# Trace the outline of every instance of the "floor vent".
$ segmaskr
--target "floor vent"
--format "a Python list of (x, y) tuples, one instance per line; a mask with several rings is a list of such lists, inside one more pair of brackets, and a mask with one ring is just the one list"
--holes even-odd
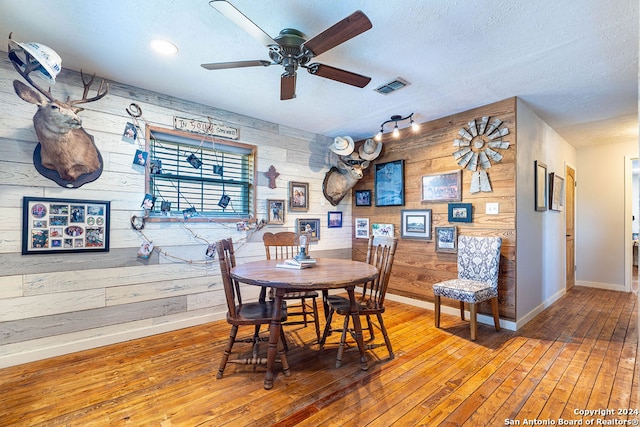
[(403, 88), (409, 84), (408, 82), (400, 78), (396, 78), (396, 79), (383, 85), (378, 87), (379, 88), (373, 89), (377, 92), (385, 95)]

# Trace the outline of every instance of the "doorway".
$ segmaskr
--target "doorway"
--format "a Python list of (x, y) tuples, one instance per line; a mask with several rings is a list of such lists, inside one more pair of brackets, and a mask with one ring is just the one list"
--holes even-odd
[(625, 156), (625, 208), (624, 225), (625, 235), (623, 240), (625, 245), (624, 253), (625, 267), (625, 292), (638, 291), (638, 234), (640, 231), (640, 215), (639, 211), (640, 207), (639, 175), (640, 169), (638, 158), (634, 156)]
[(566, 250), (566, 291), (568, 291), (575, 286), (575, 170), (568, 166), (566, 166), (565, 177), (565, 204)]

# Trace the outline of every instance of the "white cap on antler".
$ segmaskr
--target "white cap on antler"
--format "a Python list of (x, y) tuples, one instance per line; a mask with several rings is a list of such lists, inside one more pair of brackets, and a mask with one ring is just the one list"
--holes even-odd
[[(9, 44), (12, 50), (9, 55), (10, 59), (22, 67), (26, 67), (29, 55), (41, 66), (36, 70), (49, 82), (55, 84), (55, 79), (61, 70), (61, 57), (52, 49), (47, 46), (34, 42), (22, 43), (9, 39)], [(24, 59), (19, 58), (17, 54), (20, 51), (26, 54)]]
[(353, 139), (349, 136), (345, 136), (343, 137), (337, 137), (334, 139), (334, 143), (330, 146), (330, 150), (339, 155), (344, 156), (350, 155), (354, 150), (354, 143)]

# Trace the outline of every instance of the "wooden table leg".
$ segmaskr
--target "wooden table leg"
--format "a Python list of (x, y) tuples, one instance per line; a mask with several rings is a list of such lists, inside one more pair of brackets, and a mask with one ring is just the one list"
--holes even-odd
[(349, 287), (345, 290), (347, 290), (349, 296), (350, 304), (350, 310), (352, 318), (354, 329), (354, 333), (360, 354), (361, 369), (365, 371), (369, 369), (365, 349), (362, 332), (360, 317), (358, 312), (358, 308), (356, 299), (355, 294), (354, 287)]
[(267, 368), (264, 383), (264, 388), (268, 390), (273, 387), (274, 369), (277, 355), (279, 355), (282, 364), (284, 376), (290, 376), (289, 368), (283, 343), (280, 338), (281, 334), (281, 322), (283, 297), (286, 290), (278, 287), (275, 291), (274, 308), (273, 317), (271, 323), (267, 359)]

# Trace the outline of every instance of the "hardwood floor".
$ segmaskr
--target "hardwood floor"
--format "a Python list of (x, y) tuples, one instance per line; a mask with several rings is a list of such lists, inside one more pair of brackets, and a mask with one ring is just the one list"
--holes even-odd
[[(229, 364), (223, 379), (215, 380), (218, 364), (230, 329), (225, 320), (156, 336), (0, 370), (0, 426), (241, 426), (293, 425), (378, 426), (454, 426), (525, 425), (524, 420), (556, 421), (563, 420), (593, 420), (596, 426), (615, 420), (640, 420), (640, 415), (616, 412), (639, 409), (638, 294), (576, 287), (516, 333), (504, 330), (496, 332), (492, 326), (479, 325), (477, 342), (469, 341), (469, 326), (458, 317), (443, 314), (442, 329), (435, 329), (432, 311), (389, 301), (385, 319), (396, 356), (391, 361), (384, 346), (368, 352), (370, 369), (361, 372), (357, 351), (345, 351), (342, 368), (335, 369), (338, 334), (334, 333), (321, 354), (317, 345), (304, 345), (315, 340), (314, 327), (288, 327), (290, 378), (277, 373), (273, 390), (263, 390), (264, 367)], [(613, 415), (577, 413), (577, 411), (615, 410)], [(239, 343), (235, 351), (249, 350)]]

